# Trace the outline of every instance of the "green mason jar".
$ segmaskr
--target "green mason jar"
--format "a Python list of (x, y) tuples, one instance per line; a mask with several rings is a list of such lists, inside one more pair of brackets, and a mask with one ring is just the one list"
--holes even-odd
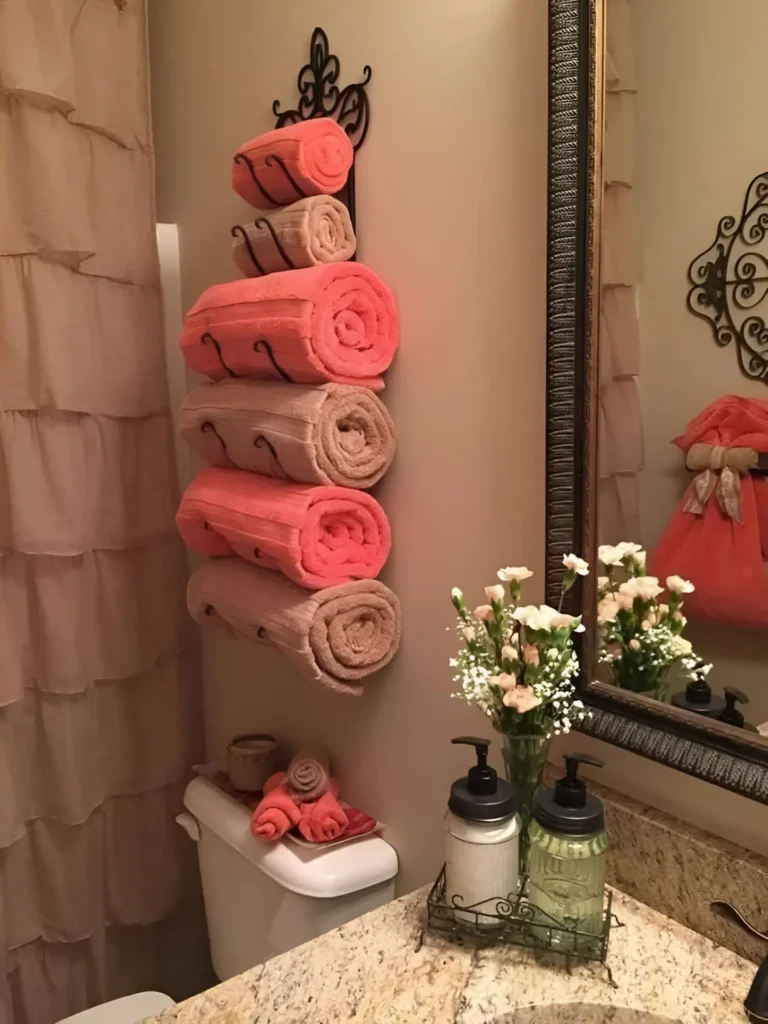
[(609, 841), (604, 822), (604, 811), (601, 801), (587, 792), (585, 784), (577, 776), (579, 763), (601, 764), (583, 755), (566, 755), (567, 774), (551, 789), (541, 789), (535, 799), (529, 834), (530, 848), (528, 897), (535, 923), (534, 934), (539, 943), (565, 952), (598, 953), (602, 935), (606, 861)]

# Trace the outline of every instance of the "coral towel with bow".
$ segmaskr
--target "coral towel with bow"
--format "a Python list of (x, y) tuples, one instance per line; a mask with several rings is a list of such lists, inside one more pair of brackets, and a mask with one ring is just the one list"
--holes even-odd
[(273, 273), (264, 277), (239, 280), (210, 286), (186, 314), (179, 344), (188, 367), (215, 380), (237, 377), (303, 384), (342, 383), (363, 385), (379, 391), (384, 387), (380, 375), (390, 366), (399, 342), (399, 317), (392, 291), (374, 271), (359, 263), (338, 263)]
[(186, 544), (196, 552), (213, 557), (235, 554), (263, 568), (280, 570), (290, 579), (308, 589), (323, 589), (361, 579), (373, 579), (379, 574), (390, 552), (390, 527), (384, 511), (375, 499), (363, 492), (332, 486), (312, 486), (287, 482), (236, 470), (210, 467), (202, 470), (187, 488), (181, 500), (176, 519), (179, 530)]
[(706, 408), (674, 442), (686, 455), (686, 467), (695, 474), (649, 562), (652, 573), (663, 579), (672, 574), (689, 578), (697, 590), (686, 598), (686, 611), (691, 617), (751, 627), (768, 628), (768, 479), (750, 475), (761, 453), (768, 453), (768, 401), (726, 395)]

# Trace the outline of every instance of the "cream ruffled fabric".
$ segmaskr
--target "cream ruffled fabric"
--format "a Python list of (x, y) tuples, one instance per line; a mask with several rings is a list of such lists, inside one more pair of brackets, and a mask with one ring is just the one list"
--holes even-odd
[(642, 275), (640, 232), (635, 199), (632, 190), (635, 166), (636, 126), (636, 92), (630, 0), (608, 0), (604, 160), (604, 192), (602, 238), (602, 287), (600, 321), (598, 538), (600, 543), (616, 543), (622, 540), (639, 540), (640, 532), (638, 474), (643, 467), (643, 432), (637, 379), (640, 372), (640, 338), (637, 311), (637, 287)]
[[(135, 987), (171, 987), (159, 966), (169, 961), (161, 948), (184, 886), (175, 814), (199, 733), (192, 666), (185, 657), (184, 556), (173, 527), (175, 475), (165, 372), (153, 202), (153, 172), (147, 88), (146, 0), (7, 0), (0, 10), (0, 476), (0, 1022), (47, 1024)], [(176, 932), (179, 958), (191, 954)]]

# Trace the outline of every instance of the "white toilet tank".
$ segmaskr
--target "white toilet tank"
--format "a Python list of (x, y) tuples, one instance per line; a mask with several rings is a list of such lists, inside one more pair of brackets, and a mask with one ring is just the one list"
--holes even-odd
[(326, 849), (306, 849), (286, 839), (273, 843), (259, 842), (250, 834), (250, 811), (203, 778), (197, 778), (188, 785), (183, 801), (194, 821), (185, 816), (179, 821), (198, 841), (198, 854), (213, 966), (219, 980), (227, 979), (357, 917), (393, 899), (398, 862), (394, 849), (379, 836), (370, 836)]

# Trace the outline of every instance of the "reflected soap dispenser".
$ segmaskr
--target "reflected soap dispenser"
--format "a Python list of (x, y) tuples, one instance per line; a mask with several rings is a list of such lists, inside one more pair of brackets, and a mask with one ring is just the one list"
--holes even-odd
[(579, 764), (588, 764), (603, 768), (603, 762), (582, 754), (565, 754), (566, 775), (556, 783), (554, 789), (540, 788), (534, 800), (533, 817), (530, 828), (529, 899), (538, 912), (535, 916), (542, 924), (554, 924), (585, 935), (552, 934), (551, 946), (572, 949), (591, 944), (589, 936), (599, 936), (602, 929), (606, 854), (610, 844), (604, 823), (604, 809), (601, 801), (587, 791), (586, 785), (578, 776)]
[(671, 705), (708, 717), (716, 717), (726, 708), (726, 702), (718, 695), (714, 694), (706, 679), (698, 678), (688, 682), (685, 690), (673, 694), (671, 698)]
[[(474, 746), (478, 763), (470, 769), (467, 775), (453, 783), (445, 819), (446, 841), (446, 859), (445, 874), (447, 903), (452, 906), (473, 907), (488, 901), (491, 906), (499, 899), (516, 893), (519, 873), (519, 839), (521, 821), (517, 811), (513, 787), (486, 763), (490, 742), (482, 738), (458, 737), (451, 742)], [(454, 911), (455, 920), (471, 925), (493, 925), (499, 923), (494, 919), (475, 912), (465, 913)]]
[(734, 687), (724, 687), (725, 699), (725, 708), (713, 716), (717, 720), (755, 733), (758, 731), (756, 727), (746, 722), (744, 714), (736, 707), (737, 702), (748, 706), (749, 698), (742, 691)]

